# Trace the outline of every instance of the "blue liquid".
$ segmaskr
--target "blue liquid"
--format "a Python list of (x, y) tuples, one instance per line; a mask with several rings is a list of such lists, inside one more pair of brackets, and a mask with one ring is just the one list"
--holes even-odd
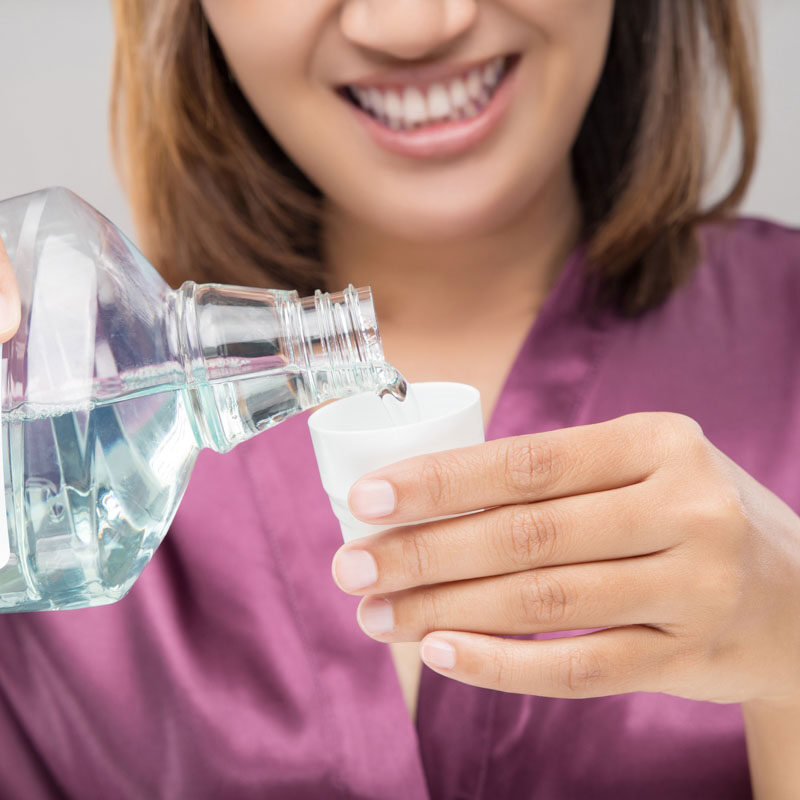
[(165, 386), (115, 401), (53, 415), (10, 412), (3, 415), (3, 449), (8, 529), (11, 547), (10, 561), (0, 570), (0, 612), (85, 607), (117, 601), (129, 590), (163, 538), (176, 511), (198, 453), (198, 409), (215, 402), (220, 420), (230, 438), (243, 440), (301, 410), (302, 399), (293, 380), (279, 375), (253, 377), (195, 388)]
[[(7, 518), (11, 552), (9, 562), (0, 569), (0, 612), (77, 608), (118, 601), (131, 588), (164, 536), (177, 510), (202, 443), (223, 451), (311, 406), (302, 375), (284, 371), (276, 374), (252, 373), (244, 377), (221, 379), (192, 387), (157, 379), (150, 370), (125, 374), (125, 396), (80, 407), (51, 409), (28, 406), (3, 413), (3, 449)], [(386, 395), (397, 406), (406, 405)]]

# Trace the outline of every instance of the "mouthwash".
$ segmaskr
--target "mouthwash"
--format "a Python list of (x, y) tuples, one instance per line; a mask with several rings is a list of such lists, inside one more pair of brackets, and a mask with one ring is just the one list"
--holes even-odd
[(138, 251), (109, 221), (65, 189), (50, 189), (0, 203), (0, 230), (21, 288), (22, 316), (18, 334), (4, 345), (0, 395), (2, 407), (2, 474), (5, 526), (0, 525), (0, 612), (77, 608), (114, 602), (129, 590), (163, 538), (176, 511), (200, 449), (207, 447), (223, 452), (295, 414), (326, 401), (367, 390), (404, 398), (406, 381), (384, 360), (369, 288), (299, 297), (297, 292), (191, 283), (172, 291)]
[(385, 390), (380, 393), (382, 405), (393, 425), (399, 427), (419, 422), (421, 418), (420, 408), (412, 387), (407, 385), (401, 375), (400, 377), (403, 385), (402, 392)]

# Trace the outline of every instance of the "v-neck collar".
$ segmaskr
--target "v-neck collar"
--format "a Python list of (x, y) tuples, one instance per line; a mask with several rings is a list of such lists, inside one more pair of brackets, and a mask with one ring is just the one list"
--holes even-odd
[[(330, 750), (330, 767), (339, 786), (370, 785), (370, 769), (392, 774), (393, 797), (480, 798), (490, 751), (495, 693), (449, 680), (423, 667), (419, 689), (416, 725), (408, 714), (389, 648), (366, 638), (354, 622), (357, 599), (338, 594), (331, 584), (330, 561), (341, 540), (339, 529), (320, 484), (304, 414), (277, 427), (265, 437), (236, 449), (251, 474), (260, 476), (275, 496), (257, 498), (290, 599), (296, 627), (318, 679), (310, 688), (320, 708), (320, 735)], [(583, 251), (579, 248), (572, 252), (527, 334), (509, 372), (487, 428), (487, 440), (570, 425), (578, 411), (602, 349), (605, 326), (593, 322), (581, 312), (584, 266)], [(386, 746), (391, 741), (391, 753), (368, 752), (370, 748)]]

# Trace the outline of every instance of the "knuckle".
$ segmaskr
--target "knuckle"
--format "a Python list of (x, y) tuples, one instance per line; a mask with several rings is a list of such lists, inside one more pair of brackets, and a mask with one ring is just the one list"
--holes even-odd
[(708, 672), (710, 662), (714, 661), (714, 654), (719, 652), (719, 641), (714, 630), (710, 631), (703, 627), (684, 630), (674, 637), (671, 652), (661, 659), (664, 678), (680, 681), (696, 677)]
[(525, 575), (520, 583), (519, 597), (517, 601), (519, 621), (524, 625), (537, 624), (556, 628), (566, 622), (570, 613), (572, 601), (562, 582), (552, 575), (533, 570)]
[(434, 567), (434, 557), (433, 550), (423, 531), (415, 529), (401, 539), (401, 557), (405, 575), (414, 585), (425, 582)]
[(695, 600), (692, 615), (698, 628), (716, 627), (719, 623), (734, 618), (745, 602), (746, 590), (746, 570), (722, 563), (712, 567), (714, 560), (710, 558), (711, 564), (703, 570), (701, 575), (696, 576), (693, 589)]
[(528, 492), (543, 481), (547, 482), (555, 475), (557, 467), (557, 458), (554, 445), (546, 440), (538, 439), (528, 436), (521, 436), (511, 440), (505, 452), (504, 470), (503, 479), (506, 486), (514, 492)]
[(421, 469), (420, 479), (428, 500), (433, 508), (447, 503), (451, 494), (449, 469), (441, 457), (432, 457), (424, 460)]
[(548, 562), (553, 558), (556, 548), (558, 527), (552, 513), (532, 506), (516, 506), (511, 510), (505, 535), (507, 556), (514, 565), (525, 568)]
[(661, 660), (664, 665), (666, 672), (678, 673), (683, 672), (698, 660), (698, 651), (702, 645), (702, 636), (693, 634), (682, 629), (679, 634), (673, 634), (669, 652), (663, 655)]
[(657, 415), (659, 419), (661, 428), (668, 443), (671, 447), (685, 453), (688, 451), (694, 453), (705, 449), (706, 441), (702, 428), (695, 420), (688, 416), (680, 413), (665, 412)]
[(702, 427), (695, 419), (685, 414), (671, 412), (664, 415), (669, 418), (677, 433), (685, 439), (692, 441), (705, 439)]
[(557, 663), (557, 682), (568, 695), (575, 697), (588, 697), (593, 695), (599, 685), (607, 676), (607, 670), (596, 653), (589, 648), (576, 644), (568, 649), (561, 661)]
[(698, 447), (706, 442), (701, 426), (692, 418), (684, 414), (672, 412), (638, 412), (630, 416), (637, 425), (641, 437), (658, 445), (660, 450), (665, 453), (671, 453), (675, 452), (686, 453), (687, 448)]
[(436, 588), (432, 587), (421, 590), (417, 599), (419, 622), (425, 633), (441, 629), (447, 626), (443, 612), (440, 592)]
[(737, 488), (732, 484), (726, 483), (713, 492), (712, 507), (709, 511), (712, 520), (716, 521), (717, 528), (727, 539), (742, 530), (749, 527), (748, 519), (743, 500)]
[(716, 517), (723, 525), (723, 529), (727, 531), (743, 526), (749, 526), (744, 502), (740, 492), (733, 483), (725, 482), (715, 493)]
[(505, 648), (497, 647), (492, 647), (485, 666), (487, 682), (491, 687), (500, 688), (509, 685), (510, 677), (513, 671), (510, 658)]
[(705, 487), (687, 504), (684, 523), (694, 534), (704, 538), (716, 536), (729, 540), (746, 525), (747, 521), (742, 499), (736, 487), (728, 483), (713, 488)]

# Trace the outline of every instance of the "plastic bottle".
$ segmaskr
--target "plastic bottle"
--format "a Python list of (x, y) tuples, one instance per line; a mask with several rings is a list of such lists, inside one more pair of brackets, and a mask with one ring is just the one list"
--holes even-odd
[(188, 282), (172, 291), (120, 230), (71, 192), (57, 187), (0, 202), (0, 231), (20, 285), (22, 321), (16, 337), (4, 344), (0, 385), (2, 412), (2, 484), (0, 506), (0, 611), (78, 608), (118, 601), (131, 587), (168, 530), (201, 447), (222, 452), (293, 415), (327, 400), (369, 390), (404, 396), (406, 382), (384, 360), (369, 288), (301, 298), (294, 292)]

